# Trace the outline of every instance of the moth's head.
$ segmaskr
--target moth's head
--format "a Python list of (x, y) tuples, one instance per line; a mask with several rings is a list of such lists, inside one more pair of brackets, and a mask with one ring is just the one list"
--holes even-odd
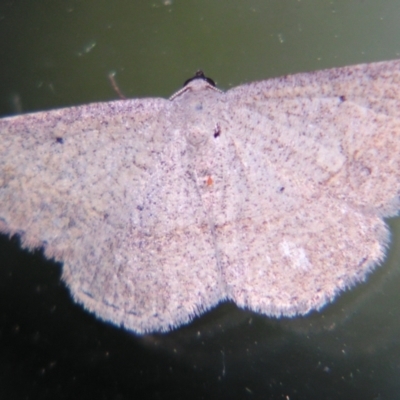
[(185, 81), (182, 89), (173, 94), (170, 98), (170, 100), (174, 100), (185, 93), (192, 92), (198, 92), (210, 90), (222, 93), (220, 90), (216, 88), (215, 82), (210, 78), (206, 77), (202, 71), (198, 70), (193, 77)]

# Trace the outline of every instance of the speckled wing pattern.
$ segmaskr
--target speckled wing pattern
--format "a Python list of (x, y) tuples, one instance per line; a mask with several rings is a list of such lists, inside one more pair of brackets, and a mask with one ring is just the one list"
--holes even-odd
[(382, 217), (395, 215), (399, 207), (400, 165), (400, 60), (294, 75), (240, 86), (223, 93), (201, 79), (195, 79), (170, 99), (136, 99), (94, 104), (0, 119), (0, 232), (18, 234), (24, 247), (43, 247), (47, 257), (63, 262), (63, 279), (70, 289), (74, 299), (101, 318), (139, 333), (168, 330), (187, 322), (224, 299), (230, 299), (240, 306), (272, 316), (295, 316), (319, 309), (343, 290), (362, 280), (384, 257), (389, 234)]

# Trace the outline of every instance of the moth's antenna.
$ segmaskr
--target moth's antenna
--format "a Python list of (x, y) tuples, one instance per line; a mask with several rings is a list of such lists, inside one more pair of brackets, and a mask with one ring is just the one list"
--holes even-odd
[(127, 99), (127, 97), (123, 94), (118, 85), (116, 82), (115, 77), (116, 73), (115, 71), (111, 71), (108, 76), (112, 86), (114, 90), (121, 99)]

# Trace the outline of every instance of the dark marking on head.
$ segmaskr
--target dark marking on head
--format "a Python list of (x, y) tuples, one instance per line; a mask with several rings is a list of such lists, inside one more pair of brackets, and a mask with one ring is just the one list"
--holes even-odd
[(203, 72), (204, 71), (198, 70), (195, 75), (195, 76), (189, 79), (184, 82), (183, 87), (190, 83), (192, 81), (197, 79), (201, 79), (206, 81), (207, 82), (211, 85), (215, 87), (216, 85), (214, 81), (210, 78), (206, 77)]
[(279, 190), (280, 193), (284, 192), (285, 188), (286, 187), (280, 187)]
[(56, 142), (60, 144), (63, 144), (64, 143), (64, 139), (61, 137), (56, 137)]
[(346, 97), (344, 95), (340, 95), (342, 96), (339, 96), (339, 100), (342, 102), (346, 101)]

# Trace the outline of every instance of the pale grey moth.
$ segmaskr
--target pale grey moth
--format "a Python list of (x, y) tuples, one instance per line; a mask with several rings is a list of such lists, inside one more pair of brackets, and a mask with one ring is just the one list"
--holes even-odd
[(200, 74), (170, 99), (148, 98), (99, 103), (0, 119), (0, 231), (10, 235), (19, 234), (23, 248), (43, 247), (45, 256), (63, 262), (63, 278), (75, 300), (99, 317), (138, 333), (168, 330), (183, 324), (227, 298), (239, 306), (274, 317), (303, 315), (332, 301), (338, 293), (363, 280), (384, 258), (389, 236), (383, 217), (395, 216), (399, 208), (400, 170), (400, 61), (396, 60), (301, 74), (247, 84), (222, 92)]

